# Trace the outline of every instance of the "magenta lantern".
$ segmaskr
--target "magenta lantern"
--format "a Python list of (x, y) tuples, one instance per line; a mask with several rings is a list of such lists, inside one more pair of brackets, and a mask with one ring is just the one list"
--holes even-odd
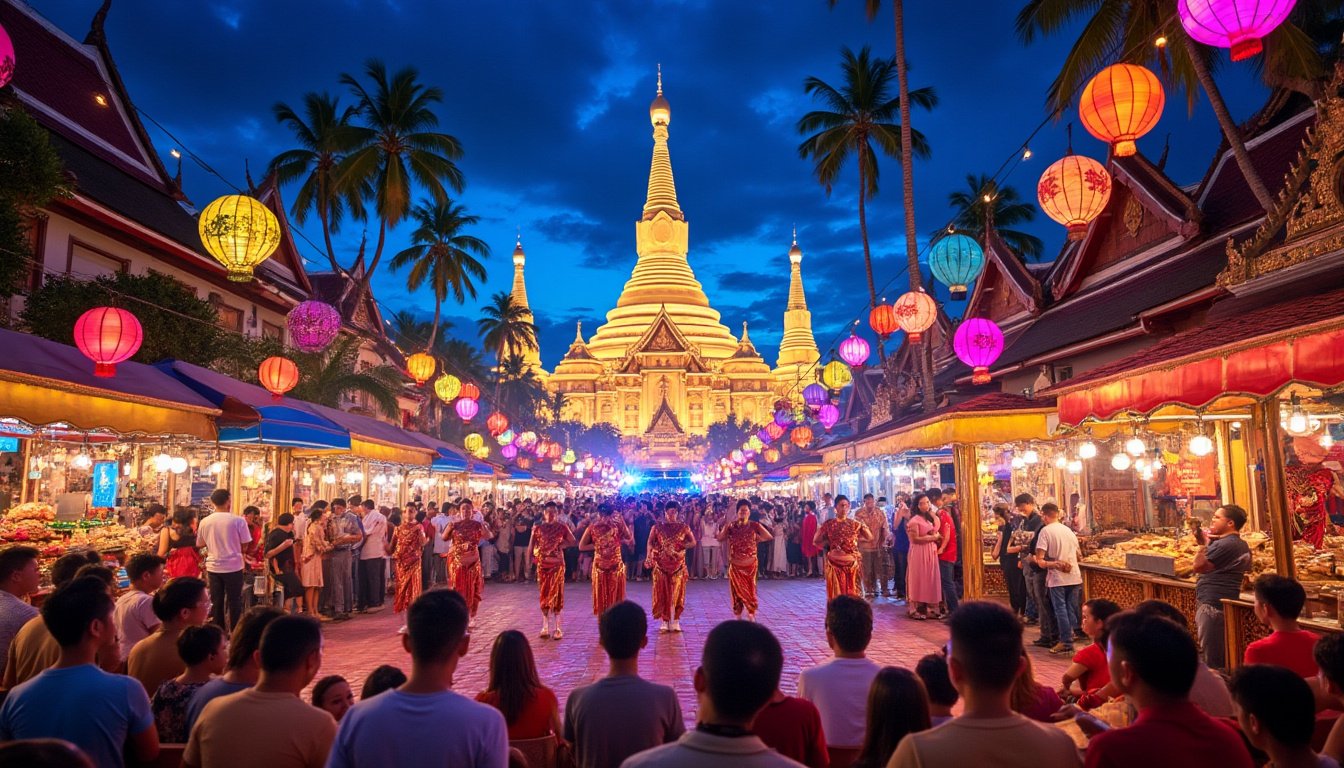
[(730, 455), (733, 462), (739, 464), (743, 463), (746, 459), (742, 451), (740, 450), (734, 450)]
[(477, 400), (466, 398), (460, 398), (456, 403), (455, 408), (457, 415), (464, 421), (471, 421), (477, 414), (479, 410), (479, 406)]
[(342, 324), (339, 312), (332, 306), (321, 301), (309, 300), (300, 303), (289, 312), (286, 319), (291, 341), (295, 347), (304, 352), (313, 353), (323, 351), (336, 337)]
[[(809, 406), (815, 409), (829, 402), (830, 397), (828, 392), (825, 387), (817, 383), (813, 383), (804, 388), (803, 393), (804, 402)], [(843, 344), (842, 346), (842, 355), (843, 353)]]
[(519, 449), (515, 444), (511, 444), (501, 447), (501, 455), (507, 460), (512, 460), (517, 457)]
[(5, 29), (0, 26), (0, 88), (11, 82), (15, 69), (15, 52), (12, 40)]
[(867, 363), (870, 353), (870, 345), (866, 340), (852, 332), (850, 336), (839, 344), (839, 354), (842, 360), (852, 367), (861, 367)]
[(828, 432), (838, 421), (840, 414), (838, 407), (830, 403), (825, 403), (818, 411), (817, 418)]
[(1001, 330), (993, 321), (983, 318), (969, 318), (964, 320), (958, 328), (953, 339), (954, 350), (958, 358), (966, 364), (973, 367), (973, 383), (979, 384), (988, 383), (991, 379), (988, 369), (1000, 356), (1004, 347), (1004, 338)]
[(1263, 48), (1261, 40), (1285, 21), (1295, 5), (1296, 0), (1178, 0), (1177, 8), (1181, 24), (1192, 39), (1208, 45), (1230, 49), (1231, 60), (1238, 61), (1259, 54)]
[(111, 307), (95, 307), (85, 312), (78, 318), (74, 328), (74, 341), (77, 349), (95, 363), (94, 374), (99, 377), (111, 377), (115, 375), (115, 366), (133, 356), (140, 348), (143, 338), (143, 329), (136, 316), (127, 310)]
[(791, 412), (786, 409), (780, 409), (775, 412), (773, 419), (774, 423), (782, 427), (788, 427), (793, 421)]

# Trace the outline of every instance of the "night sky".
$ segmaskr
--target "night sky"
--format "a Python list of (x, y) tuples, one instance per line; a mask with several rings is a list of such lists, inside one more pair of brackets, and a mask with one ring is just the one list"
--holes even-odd
[[(520, 227), (528, 257), (528, 288), (548, 369), (564, 354), (579, 319), (588, 337), (603, 320), (635, 263), (634, 226), (644, 201), (652, 142), (647, 107), (655, 92), (655, 67), (660, 61), (673, 114), (670, 144), (679, 198), (690, 224), (690, 264), (733, 333), (747, 320), (756, 346), (773, 366), (787, 290), (790, 228), (796, 224), (816, 337), (824, 355), (866, 304), (856, 210), (856, 170), (851, 169), (828, 198), (798, 154), (797, 119), (814, 106), (801, 88), (809, 74), (839, 84), (839, 48), (870, 45), (883, 56), (894, 51), (890, 10), (869, 25), (859, 0), (845, 0), (833, 11), (824, 0), (486, 0), (289, 1), (257, 0), (116, 0), (106, 26), (112, 52), (136, 106), (168, 129), (182, 144), (149, 126), (164, 161), (175, 146), (191, 150), (236, 185), (243, 186), (245, 159), (258, 179), (269, 159), (292, 143), (272, 117), (271, 104), (282, 100), (298, 107), (306, 91), (338, 92), (341, 72), (361, 73), (367, 58), (382, 58), (392, 70), (411, 65), (447, 95), (438, 111), (442, 129), (462, 140), (467, 188), (460, 201), (483, 220), (476, 232), (494, 248), (480, 300), (511, 285), (514, 233)], [(911, 121), (930, 138), (933, 157), (914, 166), (921, 247), (950, 217), (946, 194), (964, 186), (966, 173), (994, 174), (1044, 118), (1044, 94), (1073, 38), (1065, 34), (1024, 46), (1012, 30), (1020, 1), (947, 0), (906, 3), (912, 87), (933, 85), (941, 104)], [(1161, 124), (1138, 146), (1155, 159), (1170, 135), (1169, 175), (1182, 186), (1198, 183), (1218, 142), (1217, 127), (1202, 96), (1192, 116), (1181, 98), (1170, 98)], [(867, 210), (878, 282), (892, 299), (906, 288), (899, 161), (882, 160), (881, 192)], [(1007, 182), (1033, 201), (1036, 178), (1065, 148), (1064, 122), (1049, 125), (1029, 144), (1035, 157), (1016, 166)], [(1248, 66), (1224, 63), (1219, 77), (1236, 120), (1247, 118), (1267, 96)], [(38, 11), (80, 40), (100, 0), (37, 0)], [(432, 311), (429, 292), (407, 296), (403, 276), (381, 270), (374, 287), (386, 310)], [(185, 190), (198, 207), (230, 188), (189, 161), (184, 168)], [(475, 342), (475, 304), (445, 306), (455, 334)], [(1048, 261), (1063, 241), (1063, 230), (1041, 214), (1030, 228), (1045, 241)], [(1101, 159), (1106, 149), (1077, 126), (1074, 149)], [(338, 238), (351, 255), (362, 231), (353, 223)], [(406, 245), (409, 226), (391, 235), (387, 256)], [(300, 240), (313, 269), (322, 269), (326, 258)]]

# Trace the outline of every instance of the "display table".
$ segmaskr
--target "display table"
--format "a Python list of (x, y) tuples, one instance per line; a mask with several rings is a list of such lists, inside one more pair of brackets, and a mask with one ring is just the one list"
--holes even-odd
[[(1238, 599), (1226, 599), (1222, 600), (1225, 620), (1226, 658), (1229, 671), (1234, 670), (1242, 664), (1246, 648), (1250, 643), (1269, 635), (1272, 630), (1255, 616), (1252, 600), (1243, 598)], [(1300, 627), (1321, 635), (1337, 634), (1344, 630), (1338, 621), (1327, 619), (1313, 619), (1301, 618), (1299, 622)]]
[(982, 562), (983, 583), (982, 587), (984, 596), (1008, 597), (1008, 592), (1000, 562)]
[(1124, 609), (1129, 609), (1146, 600), (1155, 599), (1164, 601), (1178, 608), (1187, 619), (1191, 628), (1195, 626), (1196, 601), (1193, 581), (1184, 580), (1105, 566), (1080, 564), (1083, 575), (1083, 599), (1103, 598), (1111, 600)]

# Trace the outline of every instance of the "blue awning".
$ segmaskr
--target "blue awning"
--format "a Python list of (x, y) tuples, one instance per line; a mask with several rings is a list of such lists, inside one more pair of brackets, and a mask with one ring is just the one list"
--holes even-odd
[(432, 471), (455, 473), (465, 472), (468, 468), (468, 464), (465, 459), (454, 454), (440, 449), (438, 453), (438, 457), (433, 462), (431, 467)]
[(510, 470), (509, 475), (509, 479), (512, 481), (528, 481), (533, 479), (533, 475), (531, 473), (521, 470), (514, 469), (516, 470)]

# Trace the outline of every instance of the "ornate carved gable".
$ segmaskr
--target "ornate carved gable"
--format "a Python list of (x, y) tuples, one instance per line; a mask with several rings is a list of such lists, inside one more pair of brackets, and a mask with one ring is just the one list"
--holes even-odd
[(617, 368), (622, 373), (635, 373), (644, 367), (670, 368), (679, 367), (691, 372), (702, 373), (711, 370), (701, 357), (698, 348), (689, 342), (663, 307), (640, 339), (630, 346), (625, 357)]
[(987, 233), (985, 250), (986, 262), (982, 275), (977, 279), (965, 315), (970, 316), (985, 317), (1001, 323), (1008, 319), (1023, 313), (1034, 315), (1039, 313), (1043, 305), (1043, 292), (1040, 284), (1017, 256), (998, 235), (997, 231), (991, 227)]
[(655, 412), (645, 433), (652, 436), (662, 436), (683, 435), (684, 432), (676, 416), (664, 395), (659, 407)]
[[(1325, 98), (1318, 102), (1315, 125), (1309, 129), (1297, 159), (1286, 176), (1274, 208), (1251, 237), (1238, 245), (1229, 239), (1227, 246), (1228, 265), (1217, 279), (1218, 285), (1230, 288), (1258, 277), (1301, 264), (1344, 248), (1344, 93), (1344, 62), (1336, 64)], [(1281, 235), (1282, 242), (1274, 244)]]

